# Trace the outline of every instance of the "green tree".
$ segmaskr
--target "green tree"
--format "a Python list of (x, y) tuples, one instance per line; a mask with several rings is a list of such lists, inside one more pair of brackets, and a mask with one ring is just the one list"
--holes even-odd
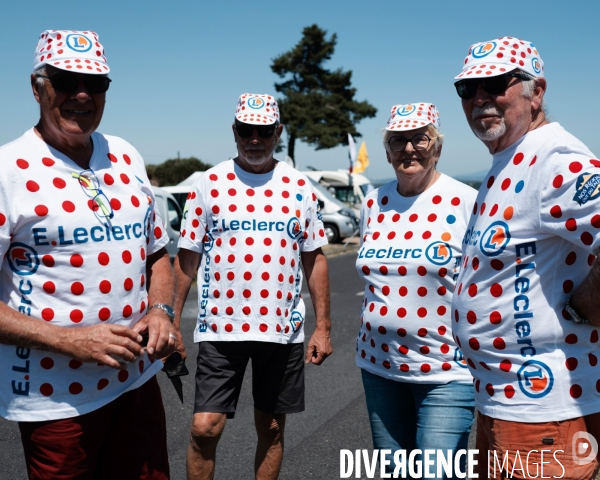
[(166, 186), (175, 185), (184, 180), (197, 171), (205, 171), (213, 166), (203, 162), (195, 157), (178, 159), (169, 159), (158, 165), (150, 165), (146, 166), (148, 175), (151, 181), (154, 179), (159, 186)]
[(285, 81), (275, 84), (276, 91), (283, 94), (283, 98), (278, 99), (282, 123), (286, 125), (288, 154), (293, 159), (296, 138), (314, 146), (317, 150), (325, 149), (348, 143), (347, 134), (349, 133), (356, 137), (361, 135), (354, 126), (363, 119), (375, 116), (377, 109), (366, 101), (359, 102), (354, 99), (356, 89), (351, 86), (352, 71), (344, 71), (340, 68), (332, 71), (325, 68), (324, 63), (332, 58), (338, 37), (335, 33), (327, 40), (327, 32), (315, 24), (304, 28), (302, 38), (296, 46), (275, 58), (271, 65), (272, 71)]

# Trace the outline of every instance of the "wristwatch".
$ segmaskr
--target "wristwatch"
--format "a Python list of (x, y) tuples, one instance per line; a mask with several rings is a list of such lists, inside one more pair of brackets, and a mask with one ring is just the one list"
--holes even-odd
[(162, 303), (158, 303), (153, 305), (152, 305), (149, 310), (151, 310), (155, 308), (159, 309), (166, 313), (166, 314), (169, 318), (172, 324), (174, 322), (175, 314), (175, 313), (171, 306)]
[(567, 313), (572, 317), (572, 321), (577, 324), (590, 324), (590, 320), (586, 318), (580, 316), (572, 306), (571, 303), (571, 296), (569, 296), (566, 303), (564, 308)]

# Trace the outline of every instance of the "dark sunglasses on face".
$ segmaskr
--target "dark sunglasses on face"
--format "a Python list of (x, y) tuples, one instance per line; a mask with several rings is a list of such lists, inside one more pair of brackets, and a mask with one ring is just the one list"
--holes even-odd
[(111, 80), (110, 78), (101, 75), (66, 73), (60, 73), (52, 76), (41, 75), (37, 75), (37, 77), (44, 78), (49, 80), (54, 90), (64, 93), (71, 93), (79, 87), (81, 78), (88, 92), (93, 94), (106, 92), (108, 90)]
[(274, 134), (277, 128), (278, 123), (273, 124), (269, 125), (256, 125), (240, 123), (236, 122), (235, 126), (238, 136), (242, 138), (250, 138), (253, 134), (254, 130), (256, 130), (260, 138), (271, 138)]
[(481, 85), (483, 89), (487, 94), (494, 95), (500, 95), (504, 93), (508, 87), (511, 78), (517, 78), (523, 80), (530, 80), (531, 77), (521, 72), (509, 72), (504, 74), (492, 77), (468, 79), (461, 79), (454, 84), (460, 98), (465, 100), (474, 98), (476, 94), (478, 86)]

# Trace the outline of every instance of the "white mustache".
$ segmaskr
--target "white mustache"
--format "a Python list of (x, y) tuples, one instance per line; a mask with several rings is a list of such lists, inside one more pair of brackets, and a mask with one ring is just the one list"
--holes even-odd
[(494, 106), (488, 106), (482, 107), (474, 106), (472, 113), (472, 120), (474, 120), (478, 117), (481, 116), (494, 115), (503, 118), (503, 113)]

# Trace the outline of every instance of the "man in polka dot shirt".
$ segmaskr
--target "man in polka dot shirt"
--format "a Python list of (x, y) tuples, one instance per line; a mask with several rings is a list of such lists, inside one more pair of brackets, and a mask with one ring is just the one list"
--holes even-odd
[[(163, 364), (158, 360), (174, 351), (178, 330), (172, 323), (173, 274), (165, 247), (167, 240), (154, 209), (154, 199), (141, 156), (131, 145), (119, 138), (96, 133), (104, 111), (109, 69), (97, 33), (48, 30), (41, 34), (36, 50), (31, 85), (41, 111), (38, 124), (12, 143), (0, 147), (0, 249), (0, 360), (0, 416), (19, 422), (29, 478), (126, 478), (165, 479), (169, 476), (164, 409), (155, 375)], [(146, 348), (141, 345), (145, 332), (148, 337)]]
[[(208, 170), (194, 184), (187, 201), (175, 269), (177, 281), (176, 314), (180, 314), (197, 269), (199, 312), (193, 340), (199, 343), (194, 414), (187, 462), (189, 479), (213, 479), (216, 447), (227, 418), (233, 419), (248, 359), (252, 359), (254, 410), (258, 441), (255, 466), (256, 479), (276, 479), (282, 462), (284, 429), (286, 414), (304, 411), (304, 361), (320, 365), (332, 351), (330, 340), (328, 265), (321, 249), (327, 242), (315, 195), (307, 178), (291, 167), (273, 158), (273, 152), (282, 132), (277, 104), (273, 96), (262, 94), (244, 94), (239, 98), (232, 128), (239, 155)], [(303, 351), (305, 306), (300, 294), (303, 278), (301, 264), (304, 270), (316, 317), (316, 329), (308, 344), (305, 356)]]
[(452, 303), (453, 329), (456, 342), (461, 347), (474, 380), (478, 410), (477, 447), (480, 451), (479, 475), (486, 478), (486, 451), (495, 450), (500, 457), (508, 451), (508, 471), (520, 467), (513, 450), (532, 451), (528, 462), (547, 462), (542, 475), (576, 479), (594, 478), (598, 465), (595, 452), (585, 459), (576, 459), (590, 444), (576, 447), (577, 432), (589, 433), (600, 439), (600, 368), (598, 364), (600, 268), (595, 260), (600, 244), (600, 163), (583, 143), (546, 117), (543, 102), (546, 85), (543, 62), (533, 43), (508, 37), (472, 45), (455, 84), (469, 125), (493, 156), (493, 164), (480, 189), (463, 243), (464, 260)]

